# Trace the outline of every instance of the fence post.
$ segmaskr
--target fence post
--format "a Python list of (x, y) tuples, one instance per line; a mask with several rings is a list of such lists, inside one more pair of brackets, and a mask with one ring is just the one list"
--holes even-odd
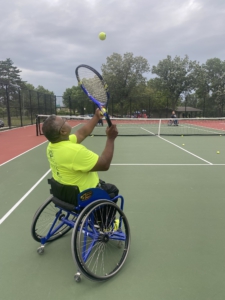
[(8, 123), (8, 127), (11, 128), (11, 118), (10, 111), (9, 98), (8, 91), (8, 87), (6, 84), (6, 99), (7, 113)]
[(57, 116), (57, 106), (56, 102), (57, 100), (55, 95), (55, 99), (54, 104), (55, 110), (54, 112)]
[(20, 118), (21, 128), (23, 126), (22, 111), (21, 102), (21, 98), (20, 89), (18, 90), (19, 100), (19, 104)]
[(47, 115), (47, 111), (46, 102), (46, 94), (44, 94), (44, 111), (45, 115)]
[(31, 121), (32, 126), (33, 124), (33, 118), (32, 105), (31, 96), (31, 92), (29, 89), (29, 97), (30, 107)]
[(132, 109), (132, 103), (131, 105), (132, 99), (130, 97), (130, 104), (129, 102), (130, 106), (129, 104), (130, 108), (130, 115), (129, 113), (131, 119)]
[(40, 114), (40, 109), (39, 96), (39, 92), (37, 92), (37, 96), (38, 104), (38, 114)]
[(111, 108), (112, 106), (111, 110), (111, 114), (113, 118), (113, 97), (111, 98), (112, 104)]
[(70, 117), (72, 115), (71, 110), (71, 97), (69, 95), (69, 107)]

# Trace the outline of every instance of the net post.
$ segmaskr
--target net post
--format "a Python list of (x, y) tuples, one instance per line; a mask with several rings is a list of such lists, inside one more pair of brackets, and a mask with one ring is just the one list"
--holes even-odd
[(160, 136), (161, 123), (161, 119), (159, 119), (158, 133), (158, 136)]

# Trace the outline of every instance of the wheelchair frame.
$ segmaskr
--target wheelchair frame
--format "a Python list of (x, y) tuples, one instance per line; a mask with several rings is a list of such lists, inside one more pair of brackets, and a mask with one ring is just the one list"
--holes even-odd
[[(82, 274), (91, 280), (102, 281), (106, 280), (117, 274), (123, 265), (127, 257), (130, 246), (130, 230), (128, 221), (123, 211), (124, 203), (124, 198), (120, 195), (110, 199), (107, 193), (99, 188), (94, 188), (83, 191), (77, 195), (77, 206), (61, 200), (52, 195), (39, 208), (34, 215), (31, 227), (31, 233), (34, 240), (41, 243), (37, 250), (40, 255), (44, 253), (46, 243), (54, 241), (60, 238), (72, 229), (71, 247), (72, 255), (74, 261), (78, 267), (78, 269), (74, 276), (75, 282), (80, 282)], [(120, 206), (114, 203), (120, 199)]]
[(179, 125), (179, 121), (176, 119), (170, 119), (167, 124), (169, 126), (178, 126)]

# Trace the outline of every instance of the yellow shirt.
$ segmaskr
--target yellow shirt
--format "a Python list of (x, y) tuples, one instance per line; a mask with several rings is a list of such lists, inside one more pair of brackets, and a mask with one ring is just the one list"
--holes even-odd
[(84, 146), (77, 143), (77, 139), (76, 135), (71, 134), (68, 141), (63, 141), (56, 143), (49, 143), (47, 147), (47, 155), (50, 166), (52, 173), (53, 178), (58, 182), (62, 184), (69, 185), (74, 185), (79, 186), (80, 192), (86, 189), (96, 187), (99, 181), (99, 178), (97, 172), (90, 172), (97, 162), (98, 158), (97, 154), (89, 150)]

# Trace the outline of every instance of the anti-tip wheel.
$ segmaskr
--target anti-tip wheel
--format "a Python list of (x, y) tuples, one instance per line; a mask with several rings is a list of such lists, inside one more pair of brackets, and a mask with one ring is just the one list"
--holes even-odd
[(81, 274), (80, 273), (76, 273), (74, 276), (74, 279), (78, 284), (81, 280)]
[(44, 253), (44, 246), (40, 246), (37, 250), (37, 252), (40, 256), (41, 255)]

